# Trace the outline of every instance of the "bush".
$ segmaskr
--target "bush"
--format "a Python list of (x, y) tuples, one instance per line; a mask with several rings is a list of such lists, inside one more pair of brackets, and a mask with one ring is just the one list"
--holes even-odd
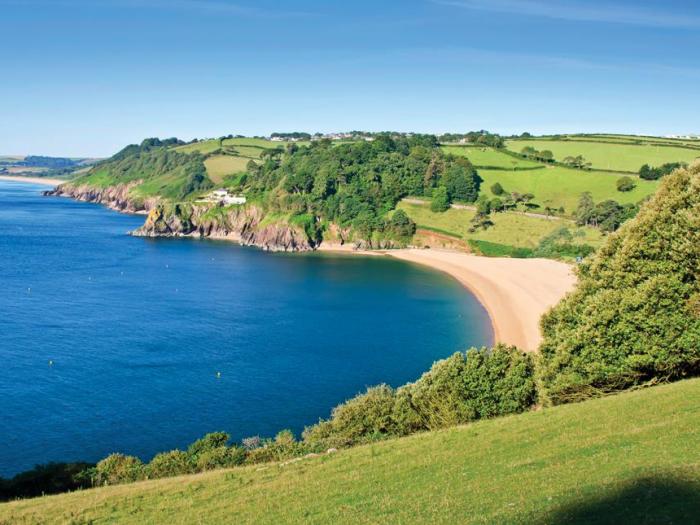
[(395, 390), (385, 385), (375, 387), (335, 408), (330, 419), (308, 428), (304, 431), (304, 441), (311, 446), (347, 446), (391, 436), (397, 436), (464, 423), (478, 419), (525, 411), (536, 401), (533, 360), (530, 355), (522, 353), (515, 348), (499, 345), (492, 349), (471, 350), (465, 353), (457, 353), (449, 358), (435, 363), (432, 368), (417, 381)]
[(215, 433), (210, 433), (192, 443), (188, 448), (187, 453), (194, 458), (203, 453), (211, 450), (226, 446), (230, 438), (229, 434), (225, 432), (213, 432)]
[(137, 481), (145, 478), (146, 471), (143, 462), (136, 457), (115, 453), (98, 462), (95, 469), (95, 485), (110, 485)]
[(196, 471), (203, 471), (221, 468), (228, 468), (243, 464), (246, 458), (246, 453), (244, 449), (240, 447), (219, 446), (221, 447), (211, 448), (201, 452), (197, 456), (195, 462)]
[(623, 176), (617, 180), (616, 185), (618, 191), (623, 192), (627, 192), (632, 190), (637, 186), (632, 178), (627, 176)]
[(188, 474), (195, 472), (195, 464), (192, 457), (187, 453), (180, 450), (174, 450), (157, 454), (150, 462), (147, 467), (148, 474), (150, 478), (160, 478)]
[(502, 195), (506, 192), (505, 191), (501, 184), (497, 182), (490, 187), (491, 191), (494, 195), (498, 196)]
[(542, 319), (542, 381), (548, 400), (553, 403), (570, 402), (642, 384), (700, 374), (700, 317), (694, 306), (700, 294), (699, 274), (700, 260), (700, 162), (688, 169), (676, 171), (664, 178), (657, 192), (642, 208), (636, 218), (623, 225), (589, 261), (581, 266), (578, 288)]

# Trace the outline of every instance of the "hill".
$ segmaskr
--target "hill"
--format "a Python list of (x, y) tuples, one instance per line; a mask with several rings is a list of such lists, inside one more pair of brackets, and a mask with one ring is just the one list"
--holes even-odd
[(0, 505), (0, 523), (346, 523), (688, 523), (700, 516), (700, 378), (576, 404), (561, 406), (363, 446), (294, 462), (239, 468), (103, 488)]

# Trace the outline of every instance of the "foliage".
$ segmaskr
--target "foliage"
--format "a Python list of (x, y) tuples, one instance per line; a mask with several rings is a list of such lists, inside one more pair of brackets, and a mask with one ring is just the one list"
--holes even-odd
[(640, 178), (647, 180), (657, 180), (666, 175), (670, 174), (675, 170), (687, 166), (687, 164), (682, 162), (674, 162), (672, 163), (666, 163), (658, 167), (652, 167), (647, 164), (645, 164), (640, 168), (639, 173)]
[(612, 232), (616, 230), (627, 220), (635, 216), (638, 210), (636, 205), (628, 204), (622, 205), (611, 199), (595, 204), (589, 192), (585, 192), (580, 198), (578, 207), (575, 212), (576, 222), (579, 226), (588, 225), (600, 228), (603, 232)]
[(95, 468), (95, 476), (94, 481), (95, 485), (110, 485), (137, 481), (145, 478), (146, 474), (146, 470), (142, 461), (138, 458), (118, 453), (115, 453), (108, 456), (104, 459), (98, 462)]
[(469, 239), (468, 242), (473, 251), (477, 254), (489, 257), (500, 257), (523, 258), (527, 258), (532, 256), (533, 250), (529, 248), (519, 247), (498, 243), (481, 240)]
[(581, 266), (579, 287), (541, 320), (544, 338), (541, 348), (543, 358), (542, 381), (551, 402), (560, 403), (659, 380), (679, 378), (700, 373), (700, 317), (695, 306), (700, 296), (699, 272), (700, 262), (700, 162), (690, 168), (679, 170), (664, 178), (656, 195), (644, 205), (636, 218), (623, 226), (590, 261)]
[(136, 186), (132, 191), (142, 196), (158, 196), (173, 200), (181, 200), (193, 197), (205, 190), (212, 188), (214, 183), (207, 176), (203, 156), (198, 153), (186, 154), (163, 146), (169, 141), (158, 141), (158, 139), (148, 139), (140, 146), (128, 146), (111, 158), (96, 165), (85, 175), (71, 181), (72, 185), (85, 184), (103, 186), (132, 183)]
[(568, 228), (562, 227), (541, 239), (537, 247), (532, 253), (532, 257), (558, 258), (582, 258), (587, 256), (594, 252), (596, 248), (584, 243), (573, 243), (574, 237)]
[(447, 189), (445, 186), (440, 186), (434, 189), (433, 192), (431, 201), (430, 206), (431, 211), (436, 212), (442, 212), (447, 211), (450, 207), (450, 201)]
[(228, 468), (242, 464), (245, 461), (246, 455), (245, 449), (238, 447), (221, 446), (208, 449), (198, 454), (195, 460), (195, 470), (198, 472), (222, 468)]
[(505, 192), (504, 188), (502, 186), (499, 182), (495, 182), (490, 188), (492, 193), (497, 196), (503, 195)]
[(430, 370), (414, 383), (410, 383), (396, 390), (386, 385), (377, 386), (335, 408), (330, 418), (306, 429), (303, 440), (311, 446), (344, 446), (453, 425), (475, 420), (525, 411), (534, 404), (536, 397), (532, 357), (513, 348), (499, 345), (492, 349), (470, 350), (465, 353), (457, 353), (447, 359), (436, 362)]
[(636, 186), (635, 182), (631, 177), (627, 176), (623, 176), (617, 180), (616, 185), (618, 191), (623, 192), (627, 192), (633, 190)]
[(195, 472), (195, 464), (191, 455), (186, 452), (179, 450), (171, 450), (173, 451), (159, 453), (151, 460), (147, 466), (147, 470), (149, 478), (158, 478), (181, 475)]
[(42, 465), (37, 465), (32, 469), (21, 473), (9, 479), (0, 479), (0, 501), (4, 501), (19, 498), (24, 498), (40, 496), (46, 494), (55, 494), (90, 487), (90, 480), (78, 475), (94, 465), (87, 463), (49, 463)]

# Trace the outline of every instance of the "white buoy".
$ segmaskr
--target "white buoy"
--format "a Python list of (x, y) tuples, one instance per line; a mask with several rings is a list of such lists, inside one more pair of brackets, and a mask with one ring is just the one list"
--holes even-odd
[(218, 377), (216, 378), (221, 378), (221, 372), (217, 372), (216, 376)]
[(51, 360), (48, 361), (49, 365), (49, 366), (53, 366), (53, 361)]

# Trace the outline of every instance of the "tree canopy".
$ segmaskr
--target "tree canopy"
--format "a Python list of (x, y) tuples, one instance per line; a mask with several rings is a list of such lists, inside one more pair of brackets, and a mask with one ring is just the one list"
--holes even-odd
[(556, 404), (659, 380), (700, 374), (700, 162), (689, 168), (678, 170), (665, 178), (654, 197), (643, 206), (636, 218), (624, 224), (590, 260), (581, 265), (579, 287), (543, 318), (542, 381), (549, 399)]

